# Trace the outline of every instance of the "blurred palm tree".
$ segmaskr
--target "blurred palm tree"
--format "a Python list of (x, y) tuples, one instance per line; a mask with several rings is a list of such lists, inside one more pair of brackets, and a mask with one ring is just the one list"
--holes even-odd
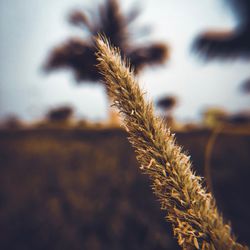
[(240, 57), (241, 58), (250, 59), (250, 0), (224, 0), (226, 4), (230, 6), (234, 11), (239, 22), (238, 26), (234, 30), (230, 31), (218, 31), (214, 30), (205, 32), (199, 35), (194, 44), (194, 48), (203, 56), (207, 59), (221, 58), (222, 59), (231, 59)]
[(72, 70), (77, 81), (80, 82), (89, 80), (92, 82), (98, 82), (101, 77), (95, 66), (97, 63), (95, 54), (96, 50), (95, 46), (94, 37), (99, 33), (105, 34), (110, 39), (111, 43), (120, 48), (122, 55), (128, 57), (135, 70), (136, 74), (147, 65), (160, 64), (166, 60), (168, 56), (168, 49), (166, 45), (162, 43), (155, 43), (147, 45), (136, 45), (133, 39), (135, 34), (140, 35), (141, 31), (132, 32), (132, 28), (131, 25), (137, 17), (139, 13), (138, 9), (134, 8), (127, 15), (123, 15), (118, 0), (106, 0), (104, 4), (99, 6), (98, 11), (85, 13), (78, 11), (72, 12), (69, 19), (70, 23), (78, 27), (87, 33), (87, 35), (84, 39), (80, 38), (73, 38), (53, 49), (46, 62), (44, 69), (48, 72), (64, 68)]

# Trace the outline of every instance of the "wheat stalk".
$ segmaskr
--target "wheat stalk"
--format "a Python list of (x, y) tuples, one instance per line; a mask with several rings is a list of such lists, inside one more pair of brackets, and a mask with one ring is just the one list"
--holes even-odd
[(167, 211), (166, 219), (172, 223), (174, 235), (177, 239), (180, 246), (184, 249), (205, 249), (228, 250), (249, 249), (237, 243), (231, 232), (231, 227), (223, 221), (223, 217), (218, 212), (213, 196), (203, 187), (201, 178), (195, 175), (191, 168), (191, 163), (189, 158), (175, 142), (174, 136), (165, 126), (161, 120), (154, 116), (152, 103), (145, 102), (144, 95), (140, 89), (131, 69), (128, 62), (122, 60), (120, 54), (119, 49), (111, 46), (105, 37), (100, 36), (96, 39), (98, 66), (100, 71), (104, 77), (109, 94), (112, 97), (114, 106), (118, 108), (123, 118), (124, 125), (129, 134), (129, 140), (135, 149), (142, 171), (149, 176), (152, 181), (152, 187), (154, 192), (161, 204), (161, 208)]

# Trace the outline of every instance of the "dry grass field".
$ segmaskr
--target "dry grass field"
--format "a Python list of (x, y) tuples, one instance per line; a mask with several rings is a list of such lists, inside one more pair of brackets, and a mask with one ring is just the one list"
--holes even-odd
[[(124, 249), (169, 250), (179, 249), (172, 235), (171, 227), (165, 221), (159, 205), (151, 191), (148, 179), (139, 172), (139, 167), (132, 149), (127, 140), (125, 131), (118, 128), (57, 128), (47, 127), (38, 128), (27, 129), (1, 129), (0, 135), (0, 249), (17, 249), (21, 250), (32, 249), (75, 250), (79, 249), (100, 250)], [(214, 193), (219, 207), (225, 217), (231, 221), (239, 241), (250, 245), (249, 231), (250, 219), (250, 136), (249, 129), (243, 133), (236, 128), (228, 132), (219, 134), (213, 148), (211, 160), (211, 171)], [(205, 147), (212, 132), (208, 130), (195, 130), (176, 133), (177, 141), (190, 153), (194, 168), (198, 174), (203, 175), (204, 157)]]

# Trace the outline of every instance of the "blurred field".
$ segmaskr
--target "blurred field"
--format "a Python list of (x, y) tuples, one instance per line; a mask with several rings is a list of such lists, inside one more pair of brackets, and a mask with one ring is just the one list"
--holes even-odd
[[(154, 250), (178, 249), (172, 235), (171, 228), (164, 220), (164, 214), (160, 210), (159, 205), (151, 191), (149, 182), (146, 177), (141, 175), (132, 149), (128, 142), (124, 131), (117, 128), (82, 129), (58, 128), (33, 128), (31, 129), (5, 129), (0, 132), (0, 249), (44, 249), (67, 250), (88, 249), (92, 250), (133, 249)], [(250, 245), (250, 198), (249, 194), (250, 186), (250, 130), (242, 131), (236, 128), (230, 132), (221, 133), (215, 143), (211, 160), (213, 186), (218, 205), (226, 218), (231, 220), (234, 230), (240, 241)], [(176, 133), (177, 141), (191, 154), (195, 169), (199, 174), (203, 174), (204, 158), (205, 147), (211, 134), (209, 130), (195, 130)]]

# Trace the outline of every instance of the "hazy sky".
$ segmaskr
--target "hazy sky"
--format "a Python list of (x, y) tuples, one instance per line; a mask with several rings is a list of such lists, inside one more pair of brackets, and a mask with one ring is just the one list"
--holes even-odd
[[(79, 116), (96, 120), (107, 118), (107, 100), (102, 85), (85, 84), (76, 85), (70, 71), (54, 72), (46, 76), (42, 73), (41, 68), (50, 49), (71, 36), (81, 35), (78, 30), (68, 24), (66, 18), (68, 13), (77, 7), (96, 7), (100, 1), (80, 0), (0, 0), (0, 58), (0, 119), (10, 114), (16, 114), (24, 119), (40, 119), (52, 107), (67, 104), (74, 106)], [(202, 62), (190, 49), (194, 38), (201, 31), (211, 28), (229, 28), (237, 25), (232, 13), (222, 4), (223, 0), (131, 0), (122, 0), (124, 11), (135, 3), (142, 6), (142, 12), (137, 24), (150, 24), (153, 32), (147, 40), (154, 41), (166, 41), (171, 49), (170, 59), (165, 65), (144, 70), (140, 76), (140, 81), (144, 89), (148, 92), (148, 96), (154, 100), (165, 94), (175, 94), (179, 99), (179, 105), (176, 111), (177, 118), (184, 120), (198, 119), (203, 109), (210, 106), (220, 106), (232, 111), (244, 109), (250, 106), (250, 97), (240, 93), (239, 86), (244, 80), (250, 77), (250, 63), (239, 60), (232, 62), (215, 61), (206, 63)]]

